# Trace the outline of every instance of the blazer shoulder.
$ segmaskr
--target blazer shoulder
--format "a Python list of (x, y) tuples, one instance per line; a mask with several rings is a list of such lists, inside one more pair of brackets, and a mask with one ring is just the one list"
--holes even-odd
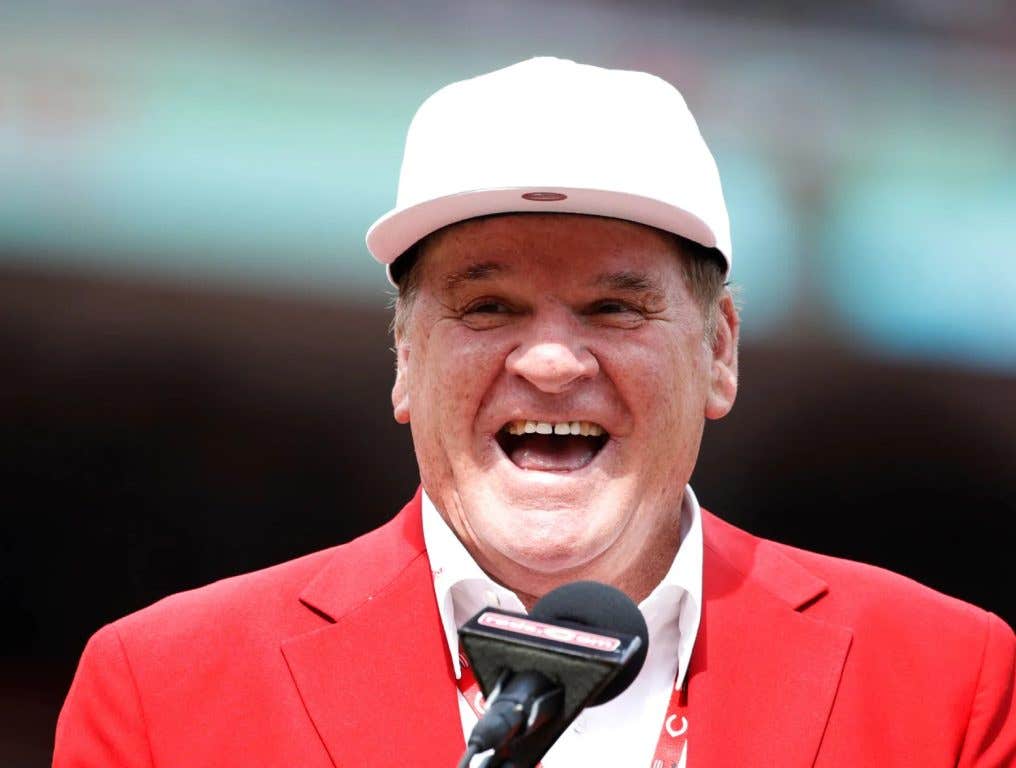
[(845, 614), (893, 623), (907, 623), (930, 631), (937, 625), (945, 625), (980, 634), (984, 632), (990, 616), (989, 612), (971, 603), (946, 594), (906, 576), (879, 566), (813, 552), (774, 542), (767, 542), (767, 546), (777, 547), (782, 554), (819, 575), (829, 583), (828, 603), (830, 609), (834, 608)]
[(853, 638), (841, 685), (843, 702), (863, 702), (869, 714), (877, 708), (886, 713), (909, 711), (908, 720), (923, 719), (941, 733), (951, 733), (955, 745), (963, 744), (957, 766), (1016, 765), (1016, 711), (1012, 706), (1016, 678), (1016, 635), (1000, 617), (972, 604), (947, 595), (887, 569), (766, 541), (759, 546), (769, 547), (825, 580), (829, 590), (804, 611), (812, 618), (849, 627)]
[(335, 554), (339, 547), (333, 547), (255, 571), (222, 579), (197, 588), (172, 594), (150, 605), (113, 622), (111, 626), (129, 645), (157, 641), (162, 644), (203, 634), (219, 635), (230, 632), (247, 632), (260, 627), (279, 626), (280, 628), (299, 623), (309, 611), (297, 601), (300, 591)]
[(775, 593), (793, 575), (804, 573), (825, 585), (819, 597), (804, 607), (808, 614), (850, 627), (856, 632), (893, 633), (901, 639), (910, 633), (925, 633), (947, 643), (952, 638), (965, 648), (983, 643), (990, 621), (1012, 634), (1006, 624), (992, 614), (968, 602), (947, 595), (908, 577), (879, 566), (814, 552), (756, 536), (707, 513), (706, 545), (743, 573), (752, 575)]
[(163, 647), (178, 641), (191, 642), (202, 634), (222, 635), (228, 633), (237, 638), (273, 640), (320, 625), (323, 616), (333, 620), (340, 612), (333, 609), (336, 602), (354, 603), (370, 595), (375, 581), (391, 578), (389, 572), (423, 550), (418, 495), (402, 511), (387, 523), (346, 543), (252, 572), (223, 579), (201, 587), (174, 594), (114, 622), (112, 626), (129, 646), (156, 644)]

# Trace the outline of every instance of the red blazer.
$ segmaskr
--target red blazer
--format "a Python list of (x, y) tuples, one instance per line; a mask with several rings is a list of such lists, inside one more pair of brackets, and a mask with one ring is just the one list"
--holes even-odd
[[(452, 670), (437, 610), (423, 539), (418, 495), (391, 523), (346, 545), (169, 598), (101, 629), (87, 644), (57, 726), (54, 765), (60, 768), (127, 766), (211, 767), (454, 766), (464, 747)], [(688, 678), (690, 768), (735, 768), (1016, 766), (1016, 716), (1013, 711), (1015, 642), (1012, 631), (997, 617), (888, 572), (758, 539), (704, 512), (704, 612)]]

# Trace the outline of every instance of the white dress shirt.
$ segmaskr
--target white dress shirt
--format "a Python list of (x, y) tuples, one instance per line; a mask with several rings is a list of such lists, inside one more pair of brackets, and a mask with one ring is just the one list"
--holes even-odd
[[(681, 545), (667, 574), (639, 606), (649, 628), (649, 652), (639, 676), (626, 691), (608, 703), (585, 710), (551, 748), (542, 762), (544, 768), (605, 767), (632, 766), (636, 768), (649, 768), (673, 689), (684, 683), (701, 616), (703, 547), (700, 506), (689, 485), (684, 494), (681, 518)], [(461, 676), (457, 628), (485, 606), (521, 612), (526, 610), (516, 594), (485, 575), (424, 493), (422, 499), (423, 534), (434, 578), (435, 593), (456, 678)], [(464, 735), (468, 736), (478, 719), (460, 692), (459, 707)], [(686, 756), (681, 755), (680, 768), (685, 768)]]

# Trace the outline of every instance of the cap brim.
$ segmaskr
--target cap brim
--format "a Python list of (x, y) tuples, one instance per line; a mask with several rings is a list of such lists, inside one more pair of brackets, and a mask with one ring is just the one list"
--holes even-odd
[[(373, 257), (382, 264), (389, 265), (419, 240), (447, 225), (489, 214), (516, 212), (547, 212), (595, 215), (629, 220), (674, 233), (710, 248), (717, 248), (717, 236), (701, 218), (680, 207), (655, 199), (623, 192), (594, 189), (548, 187), (513, 187), (465, 192), (438, 198), (404, 208), (393, 209), (377, 220), (366, 233), (366, 244)], [(522, 196), (530, 193), (555, 193), (564, 195), (564, 199), (550, 200), (530, 200)], [(729, 272), (731, 256), (719, 247)]]

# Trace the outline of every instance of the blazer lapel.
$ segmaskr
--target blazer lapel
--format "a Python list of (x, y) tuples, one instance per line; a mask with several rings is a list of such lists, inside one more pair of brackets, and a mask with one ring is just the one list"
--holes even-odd
[(455, 682), (435, 600), (429, 562), (423, 549), (419, 494), (391, 524), (341, 548), (329, 564), (302, 593), (301, 600), (331, 624), (285, 641), (281, 647), (299, 693), (334, 765), (339, 766), (389, 766), (401, 763), (444, 768), (457, 762), (464, 748)]
[(706, 544), (703, 580), (703, 615), (689, 671), (688, 688), (689, 716), (689, 764), (712, 766), (779, 766), (789, 768), (804, 768), (814, 764), (853, 635), (847, 628), (814, 620), (800, 611), (822, 597), (826, 584), (766, 542), (724, 524), (706, 513)]
[[(432, 576), (423, 543), (419, 494), (389, 525), (342, 547), (300, 596), (303, 602), (322, 617), (322, 627), (284, 642), (281, 647), (301, 697), (331, 759), (335, 766), (389, 766), (400, 761), (437, 768), (455, 765), (464, 748), (454, 677), (433, 592)], [(850, 630), (813, 619), (804, 612), (825, 593), (827, 585), (768, 543), (745, 534), (703, 511), (705, 540), (702, 619), (688, 676), (690, 765), (745, 768), (752, 766), (806, 768), (815, 761), (851, 641)]]

